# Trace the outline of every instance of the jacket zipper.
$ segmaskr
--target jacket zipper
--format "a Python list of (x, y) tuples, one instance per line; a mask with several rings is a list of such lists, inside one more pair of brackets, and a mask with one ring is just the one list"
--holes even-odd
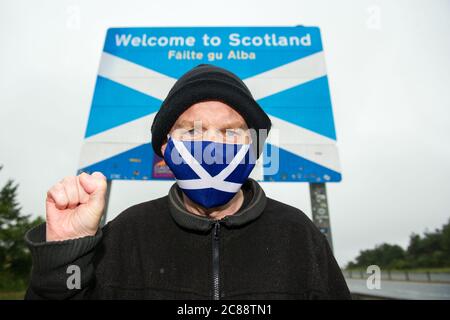
[(213, 254), (212, 258), (213, 270), (213, 298), (214, 300), (218, 300), (220, 299), (220, 295), (219, 266), (219, 250), (220, 240), (219, 236), (220, 230), (220, 223), (216, 222), (214, 225), (213, 237), (212, 244)]

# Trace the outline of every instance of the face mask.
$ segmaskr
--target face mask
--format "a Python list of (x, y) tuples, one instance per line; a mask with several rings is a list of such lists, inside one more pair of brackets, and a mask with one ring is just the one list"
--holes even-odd
[(169, 137), (164, 154), (164, 160), (174, 174), (178, 185), (190, 199), (204, 207), (209, 208), (220, 206), (225, 204), (232, 199), (247, 179), (255, 165), (256, 159), (254, 155), (254, 151), (251, 144), (228, 144), (209, 141), (187, 141), (177, 140)]

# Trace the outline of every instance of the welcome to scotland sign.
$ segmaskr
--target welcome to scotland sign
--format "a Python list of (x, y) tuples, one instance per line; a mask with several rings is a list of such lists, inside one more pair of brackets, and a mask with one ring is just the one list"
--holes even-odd
[(238, 75), (247, 85), (258, 102), (269, 115), (273, 125), (263, 156), (252, 174), (258, 180), (271, 181), (338, 182), (341, 178), (330, 94), (319, 27), (163, 27), (141, 28), (113, 28), (108, 30), (101, 59), (80, 159), (79, 172), (101, 171), (110, 179), (169, 179), (173, 176), (162, 159), (152, 152), (150, 128), (153, 118), (171, 87), (182, 74), (201, 63), (213, 64), (227, 69)]

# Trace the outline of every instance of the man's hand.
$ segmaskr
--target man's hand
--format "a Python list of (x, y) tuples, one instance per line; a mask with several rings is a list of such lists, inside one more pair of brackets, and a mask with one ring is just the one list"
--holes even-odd
[(107, 185), (105, 176), (99, 172), (95, 172), (91, 175), (83, 173), (78, 176), (70, 176), (66, 177), (60, 182), (51, 187), (47, 193), (46, 206), (46, 241), (59, 241), (78, 238), (86, 236), (92, 236), (96, 234), (105, 206), (105, 197)]

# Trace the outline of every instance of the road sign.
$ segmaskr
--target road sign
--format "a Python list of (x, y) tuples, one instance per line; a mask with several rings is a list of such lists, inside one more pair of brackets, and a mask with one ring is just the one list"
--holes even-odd
[(154, 116), (171, 87), (182, 74), (201, 63), (210, 63), (227, 69), (238, 75), (247, 85), (255, 98), (272, 119), (273, 127), (260, 162), (252, 176), (261, 181), (299, 181), (315, 183), (336, 182), (341, 180), (330, 94), (319, 27), (193, 27), (113, 28), (108, 30), (102, 54), (80, 160), (79, 171), (102, 171), (109, 180), (120, 179), (172, 179), (172, 175), (162, 159), (152, 152), (150, 127)]

